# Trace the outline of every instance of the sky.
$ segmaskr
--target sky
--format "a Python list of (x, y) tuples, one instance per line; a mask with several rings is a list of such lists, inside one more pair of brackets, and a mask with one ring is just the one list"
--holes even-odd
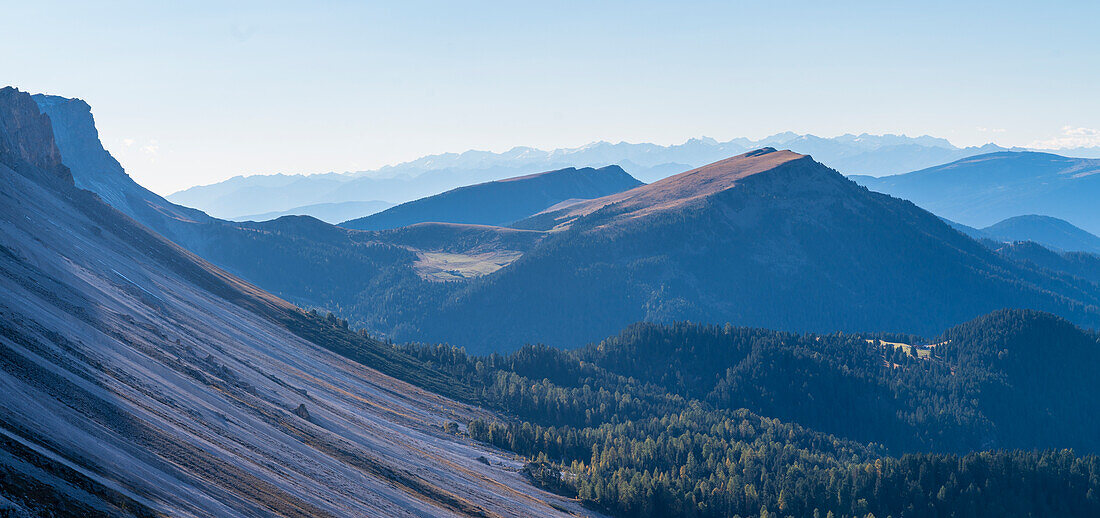
[(312, 173), (366, 170), (435, 153), (478, 149), (502, 152), (515, 146), (574, 147), (598, 140), (673, 144), (704, 135), (722, 140), (791, 131), (827, 136), (861, 132), (941, 136), (961, 146), (995, 142), (1004, 146), (1061, 147), (1100, 144), (1100, 2), (620, 2), (67, 2), (2, 0), (0, 23), (0, 85), (86, 100), (92, 107), (103, 142), (138, 182), (162, 194), (243, 174)]

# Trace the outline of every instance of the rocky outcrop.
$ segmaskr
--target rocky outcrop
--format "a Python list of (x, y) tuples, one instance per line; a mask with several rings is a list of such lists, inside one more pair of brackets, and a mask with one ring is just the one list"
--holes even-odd
[(294, 414), (303, 419), (308, 421), (311, 419), (310, 414), (308, 410), (304, 404), (300, 404), (293, 412)]
[(54, 140), (50, 118), (41, 113), (30, 95), (12, 87), (0, 88), (0, 163), (4, 163), (23, 174), (44, 173), (68, 182), (72, 182), (70, 172), (63, 164), (60, 152)]

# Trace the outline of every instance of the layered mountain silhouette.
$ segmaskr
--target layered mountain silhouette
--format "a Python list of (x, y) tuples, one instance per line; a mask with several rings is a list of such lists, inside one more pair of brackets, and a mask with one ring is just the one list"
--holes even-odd
[(390, 346), (348, 331), (345, 323), (307, 313), (223, 271), (147, 229), (94, 194), (76, 187), (54, 140), (50, 120), (27, 94), (7, 88), (0, 90), (0, 260), (0, 440), (4, 493), (21, 499), (17, 505), (4, 500), (4, 510), (70, 516), (285, 516), (568, 515), (589, 513), (571, 501), (534, 489), (512, 473), (476, 460), (480, 456), (501, 463), (498, 454), (441, 431), (448, 420), (478, 418), (487, 414), (390, 377), (383, 370), (437, 389), (452, 386), (437, 373)]
[(1082, 230), (1063, 220), (1046, 216), (1028, 215), (1014, 217), (981, 229), (945, 220), (950, 226), (980, 242), (1000, 255), (1015, 262), (1022, 263), (1048, 270), (1056, 275), (1066, 275), (1077, 278), (1076, 283), (1100, 283), (1100, 238)]
[(846, 173), (881, 175), (907, 172), (979, 154), (1006, 150), (995, 145), (959, 148), (944, 139), (927, 136), (848, 134), (829, 138), (785, 132), (757, 140), (738, 138), (723, 142), (707, 137), (690, 139), (682, 144), (665, 146), (648, 143), (596, 142), (576, 148), (545, 150), (521, 146), (501, 153), (474, 150), (426, 156), (409, 162), (373, 170), (345, 174), (240, 176), (215, 184), (190, 188), (170, 195), (172, 201), (204, 210), (216, 216), (237, 219), (240, 215), (273, 212), (310, 204), (365, 200), (381, 200), (400, 203), (446, 191), (457, 187), (568, 167), (599, 167), (615, 163), (640, 180), (650, 182), (699, 166), (762, 147), (784, 148), (815, 156), (819, 161)]
[(907, 199), (938, 215), (956, 222), (979, 228), (1022, 214), (1040, 214), (1066, 220), (1093, 234), (1100, 234), (1100, 211), (1096, 210), (1096, 201), (1100, 196), (1100, 159), (1070, 158), (1047, 153), (1025, 152), (999, 152), (976, 156), (909, 173), (878, 178), (860, 176), (853, 178), (871, 189)]
[[(993, 251), (907, 201), (869, 191), (805, 155), (765, 147), (617, 194), (559, 205), (512, 224), (515, 228), (449, 223), (422, 223), (392, 230), (359, 231), (337, 227), (309, 217), (286, 217), (260, 223), (141, 216), (149, 226), (170, 225), (164, 234), (218, 266), (299, 305), (333, 310), (357, 324), (394, 339), (446, 342), (478, 351), (507, 350), (534, 342), (573, 346), (607, 336), (634, 322), (685, 320), (723, 322), (800, 331), (899, 331), (933, 335), (954, 324), (1006, 306), (1046, 310), (1088, 327), (1097, 325), (1098, 288), (1066, 274)], [(74, 160), (73, 177), (97, 174)]]
[[(488, 336), (481, 349), (498, 350), (535, 332), (556, 340), (585, 336), (636, 311), (651, 319), (726, 317), (789, 322), (792, 327), (876, 325), (915, 327), (998, 303), (1048, 307), (1095, 326), (1094, 286), (1000, 251), (996, 254), (907, 202), (865, 190), (807, 156), (766, 147), (606, 197), (556, 205), (511, 227), (432, 222), (379, 231), (351, 231), (305, 216), (244, 225), (193, 216), (120, 178), (93, 146), (60, 145), (54, 136), (88, 126), (58, 124), (25, 92), (0, 90), (0, 514), (66, 516), (598, 516), (597, 508), (620, 516), (694, 514), (705, 504), (720, 514), (755, 513), (763, 500), (795, 515), (848, 514), (995, 509), (1000, 515), (1096, 515), (1096, 461), (1061, 448), (1097, 452), (1096, 426), (1100, 397), (1089, 389), (1099, 362), (1098, 335), (1052, 315), (1027, 310), (999, 311), (956, 327), (931, 342), (900, 334), (803, 335), (727, 325), (639, 324), (598, 344), (569, 352), (535, 345), (507, 355), (469, 356), (458, 348), (379, 342), (335, 316), (306, 312), (202, 259), (136, 221), (147, 218), (250, 272), (284, 276), (285, 289), (305, 297), (329, 297), (335, 309), (367, 316), (396, 335)], [(1049, 451), (989, 451), (958, 457), (944, 454), (990, 448)], [(1007, 246), (1051, 252), (1029, 241)]]
[(160, 234), (222, 268), (281, 296), (307, 307), (338, 307), (338, 301), (349, 300), (370, 289), (371, 284), (382, 272), (399, 267), (410, 268), (417, 255), (406, 246), (392, 246), (306, 216), (288, 216), (260, 222), (233, 222), (212, 217), (200, 211), (172, 203), (134, 182), (100, 142), (89, 106), (82, 100), (51, 96), (35, 95), (34, 99), (43, 115), (60, 122), (50, 126), (61, 160), (77, 186), (93, 192), (113, 207)]
[(383, 230), (425, 222), (436, 222), (504, 226), (559, 204), (600, 197), (621, 192), (642, 184), (616, 165), (598, 168), (568, 168), (468, 186), (398, 205), (373, 215), (344, 222), (340, 226), (362, 230)]

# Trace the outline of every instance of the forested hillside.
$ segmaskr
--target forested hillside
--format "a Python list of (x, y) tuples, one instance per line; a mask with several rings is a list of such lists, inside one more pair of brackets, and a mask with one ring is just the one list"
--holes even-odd
[(1061, 274), (1075, 277), (1078, 283), (1086, 282), (1100, 283), (1100, 255), (1083, 252), (1055, 252), (1033, 242), (1019, 242), (1008, 244), (996, 244), (998, 253), (1015, 261), (1027, 263)]
[(911, 336), (797, 335), (757, 329), (692, 325), (639, 325), (601, 343), (571, 351), (533, 346), (509, 354), (472, 357), (454, 348), (406, 346), (409, 353), (469, 384), (480, 403), (500, 409), (512, 418), (497, 422), (470, 422), (470, 436), (532, 457), (526, 472), (535, 482), (620, 516), (1003, 516), (1092, 515), (1100, 511), (1100, 443), (1083, 431), (1096, 429), (1099, 406), (1092, 375), (1100, 365), (1098, 336), (1050, 315), (1028, 311), (1001, 311), (955, 327), (931, 342)]
[(1007, 242), (1030, 241), (1036, 242), (1057, 251), (1100, 253), (1100, 237), (1085, 231), (1064, 220), (1047, 216), (1035, 215), (1026, 215), (1006, 219), (981, 230), (991, 237)]

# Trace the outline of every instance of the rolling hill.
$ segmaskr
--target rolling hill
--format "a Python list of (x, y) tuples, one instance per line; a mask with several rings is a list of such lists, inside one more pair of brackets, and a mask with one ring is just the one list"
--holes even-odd
[(384, 230), (425, 222), (436, 222), (504, 226), (542, 211), (560, 203), (575, 200), (597, 198), (627, 190), (642, 184), (618, 166), (607, 166), (600, 168), (568, 168), (462, 187), (432, 196), (405, 203), (366, 217), (346, 221), (340, 226), (361, 230)]
[(89, 191), (77, 189), (54, 141), (50, 122), (28, 95), (8, 87), (0, 91), (0, 265), (0, 493), (5, 512), (81, 516), (426, 516), (465, 516), (589, 514), (573, 502), (530, 487), (515, 471), (516, 461), (443, 430), (448, 421), (490, 416), (480, 410), (445, 398), (389, 376), (386, 371), (437, 389), (462, 390), (452, 381), (390, 346), (348, 331), (344, 323), (305, 312), (230, 275), (136, 223)]
[(984, 233), (994, 239), (1008, 242), (1031, 241), (1041, 244), (1056, 251), (1100, 253), (1100, 237), (1085, 231), (1064, 220), (1047, 216), (1033, 215), (1025, 215), (1007, 219), (980, 230)]
[(1051, 315), (1027, 310), (1002, 310), (954, 327), (932, 342), (915, 336), (850, 334), (803, 335), (753, 328), (685, 323), (635, 325), (600, 343), (568, 351), (533, 344), (510, 354), (469, 357), (447, 348), (419, 349), (424, 358), (464, 377), (519, 418), (520, 422), (470, 424), (471, 435), (508, 449), (550, 460), (527, 465), (536, 482), (622, 517), (688, 515), (703, 517), (756, 516), (758, 508), (775, 506), (791, 516), (953, 516), (961, 509), (997, 516), (1091, 516), (1100, 512), (1100, 477), (1097, 439), (1085, 431), (1096, 428), (1099, 399), (1091, 388), (1100, 357), (1099, 336)]
[(908, 173), (877, 178), (862, 176), (852, 178), (873, 190), (910, 200), (919, 206), (952, 221), (979, 228), (1022, 214), (1039, 214), (1067, 220), (1093, 234), (1100, 234), (1100, 213), (1095, 208), (1100, 194), (1100, 159), (1070, 158), (1047, 153), (1027, 152), (999, 152), (970, 157), (950, 163)]
[(1100, 284), (1100, 255), (1084, 252), (1058, 252), (1045, 247), (1032, 241), (1020, 241), (1001, 244), (995, 248), (999, 254), (1014, 261), (1027, 263), (1056, 272), (1078, 278), (1080, 282), (1085, 281)]

